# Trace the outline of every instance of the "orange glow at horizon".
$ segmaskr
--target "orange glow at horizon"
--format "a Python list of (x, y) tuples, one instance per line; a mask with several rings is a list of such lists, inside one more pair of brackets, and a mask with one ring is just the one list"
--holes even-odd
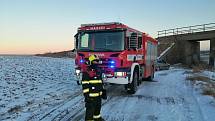
[[(75, 47), (73, 45), (74, 41), (74, 37), (73, 36), (75, 32), (72, 31), (67, 28), (63, 29), (64, 28), (58, 29), (48, 28), (44, 29), (40, 28), (34, 28), (32, 26), (28, 27), (24, 27), (21, 29), (21, 27), (16, 27), (12, 29), (8, 30), (5, 26), (5, 31), (0, 31), (0, 54), (40, 54), (50, 52), (57, 52), (71, 50)], [(21, 31), (17, 31), (20, 29)]]
[(50, 52), (57, 52), (71, 50), (73, 49), (73, 40), (69, 41), (62, 41), (50, 43), (50, 41), (45, 42), (41, 43), (35, 42), (28, 43), (21, 41), (19, 43), (19, 41), (8, 43), (5, 42), (5, 43), (0, 42), (0, 54), (40, 54)]

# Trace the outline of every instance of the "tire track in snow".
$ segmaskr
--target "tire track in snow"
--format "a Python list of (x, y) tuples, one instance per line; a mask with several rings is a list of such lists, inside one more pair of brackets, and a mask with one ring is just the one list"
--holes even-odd
[[(125, 107), (128, 105), (131, 100), (138, 100), (139, 102), (146, 103), (154, 104), (157, 103), (158, 105), (162, 105), (166, 106), (171, 105), (182, 105), (186, 102), (185, 101), (183, 97), (175, 98), (177, 97), (156, 97), (152, 96), (136, 95), (114, 95), (113, 97), (112, 95), (112, 100), (106, 103), (110, 107), (109, 110), (116, 110), (114, 109), (116, 105), (120, 105), (120, 103), (122, 103), (126, 104)], [(114, 117), (110, 115), (106, 115), (105, 117), (107, 121), (128, 121), (129, 116), (127, 115), (129, 114), (124, 113), (120, 114), (120, 112), (116, 118), (114, 115)], [(157, 115), (146, 115), (146, 117), (147, 121), (155, 121), (159, 120)], [(139, 119), (137, 114), (133, 117), (137, 117), (133, 119)], [(123, 110), (122, 108), (121, 110)]]
[[(82, 97), (76, 101), (69, 105), (69, 107), (65, 106), (67, 102), (68, 103), (71, 103), (69, 102), (76, 100), (74, 99), (80, 97), (81, 94), (82, 96), (82, 91), (78, 91), (80, 92), (74, 95), (72, 95), (72, 97), (67, 101), (63, 103), (57, 107), (56, 107), (48, 113), (43, 116), (41, 116), (43, 117), (39, 119), (43, 121), (50, 120), (51, 118), (51, 121), (69, 121), (82, 120), (84, 118), (85, 112), (85, 106), (84, 106), (85, 104), (83, 100), (84, 100), (84, 97)], [(104, 101), (103, 101), (102, 105), (106, 104), (112, 97), (108, 97), (108, 99)], [(113, 90), (114, 87), (110, 86), (107, 86), (107, 90)], [(64, 105), (66, 108), (62, 110), (61, 108), (63, 107)]]
[(52, 115), (60, 110), (61, 110), (62, 107), (66, 104), (74, 100), (74, 98), (75, 98), (81, 95), (83, 93), (81, 92), (83, 91), (79, 90), (75, 92), (74, 95), (72, 95), (66, 100), (62, 103), (56, 107), (52, 108), (49, 112), (48, 110), (48, 113), (45, 113), (45, 114), (41, 116), (41, 114), (40, 110), (38, 114), (35, 114), (27, 119), (27, 121), (31, 121), (35, 119), (37, 120), (40, 119), (38, 120), (43, 120), (52, 116)]
[[(77, 110), (78, 106), (80, 103), (81, 102), (83, 101), (83, 97), (80, 95), (82, 95), (82, 91), (79, 91), (78, 93), (74, 95), (67, 101), (62, 104), (54, 110), (49, 113), (47, 114), (49, 115), (45, 115), (45, 117), (39, 120), (43, 120), (46, 121), (47, 119), (49, 120), (51, 119), (53, 121), (57, 121), (61, 119), (64, 115), (71, 111)], [(50, 118), (51, 117), (48, 116), (55, 116)]]
[[(184, 106), (184, 112), (186, 113), (184, 113), (187, 118), (187, 121), (192, 121), (198, 119), (200, 121), (204, 121), (204, 118), (200, 107), (196, 98), (193, 93), (194, 91), (194, 89), (190, 81), (188, 79), (187, 82), (185, 82), (186, 87), (190, 87), (186, 89), (188, 90), (187, 91), (189, 95), (185, 101), (186, 103), (182, 106)], [(194, 114), (195, 113), (199, 113), (198, 118), (194, 117), (193, 113)]]
[(52, 121), (58, 121), (62, 120), (60, 121), (65, 121), (69, 120), (70, 117), (74, 117), (76, 115), (82, 110), (83, 110), (84, 106), (83, 98), (84, 100), (83, 96), (81, 99), (76, 101), (76, 102), (73, 103), (75, 104), (68, 107), (67, 108), (67, 109), (60, 112), (53, 118), (52, 117)]
[(116, 96), (112, 96), (114, 97), (118, 100), (125, 98), (125, 97), (130, 99), (131, 98), (135, 98), (146, 101), (151, 102), (155, 102), (159, 104), (166, 105), (172, 105), (183, 104), (185, 103), (185, 99), (182, 97), (157, 97), (153, 96), (137, 95), (114, 95)]

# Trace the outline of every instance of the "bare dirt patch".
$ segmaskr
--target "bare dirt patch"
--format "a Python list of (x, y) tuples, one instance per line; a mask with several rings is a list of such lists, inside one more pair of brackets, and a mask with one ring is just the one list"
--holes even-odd
[(195, 83), (196, 81), (200, 81), (209, 82), (211, 81), (211, 79), (207, 77), (199, 75), (195, 75), (193, 76), (188, 76), (187, 75), (186, 80), (189, 80)]
[(204, 76), (193, 74), (195, 75), (189, 75), (186, 77), (186, 81), (187, 80), (191, 81), (193, 85), (199, 85), (199, 83), (202, 90), (202, 94), (212, 96), (215, 98), (215, 80), (214, 82), (211, 78)]
[(215, 88), (213, 87), (214, 88), (210, 88), (204, 87), (203, 89), (203, 93), (201, 94), (212, 96), (215, 98)]
[(16, 113), (21, 111), (22, 109), (22, 107), (18, 105), (8, 110), (8, 113)]

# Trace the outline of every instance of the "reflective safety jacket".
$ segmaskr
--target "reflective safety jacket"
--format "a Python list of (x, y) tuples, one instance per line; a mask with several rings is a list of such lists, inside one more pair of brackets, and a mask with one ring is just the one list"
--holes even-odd
[(84, 93), (85, 98), (92, 98), (101, 97), (103, 88), (103, 83), (99, 75), (98, 76), (95, 72), (91, 71), (93, 72), (87, 72), (83, 73), (83, 75), (82, 82), (81, 82), (83, 90), (83, 95)]
[(89, 98), (100, 97), (102, 94), (102, 88), (103, 90), (102, 80), (83, 80), (82, 82), (83, 92), (85, 97), (91, 97)]

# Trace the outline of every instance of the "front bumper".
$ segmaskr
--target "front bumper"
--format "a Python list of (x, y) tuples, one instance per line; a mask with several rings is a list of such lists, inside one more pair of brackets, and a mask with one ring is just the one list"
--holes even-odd
[(116, 78), (114, 77), (110, 78), (106, 78), (104, 81), (104, 83), (108, 83), (121, 84), (128, 84), (129, 82), (129, 81), (128, 77), (118, 77)]
[[(122, 77), (118, 76), (120, 77), (115, 77), (112, 75), (108, 74), (108, 75), (103, 73), (102, 75), (102, 79), (104, 83), (108, 83), (119, 84), (129, 84), (129, 77), (128, 76)], [(82, 79), (83, 73), (81, 71), (77, 71), (79, 72), (78, 74), (76, 70), (75, 77), (76, 77), (75, 80), (80, 83)]]

